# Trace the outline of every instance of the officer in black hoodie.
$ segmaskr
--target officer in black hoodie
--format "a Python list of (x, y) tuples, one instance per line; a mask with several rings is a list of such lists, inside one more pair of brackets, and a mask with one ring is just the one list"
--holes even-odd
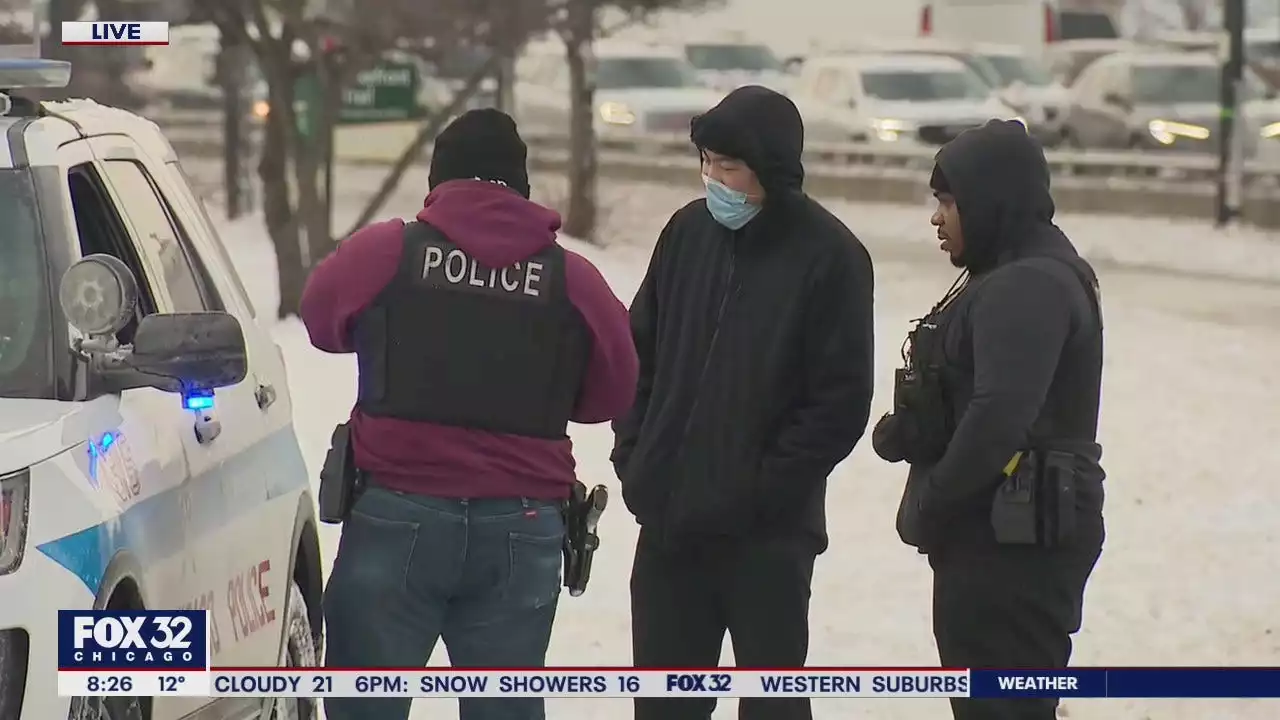
[[(630, 414), (615, 422), (616, 442), (612, 457), (626, 504), (641, 525), (631, 581), (634, 661), (638, 667), (716, 667), (726, 630), (731, 634), (736, 662), (743, 667), (799, 667), (805, 663), (808, 644), (808, 604), (815, 557), (827, 547), (824, 505), (828, 475), (851, 451), (866, 429), (873, 386), (873, 269), (868, 253), (847, 227), (803, 192), (803, 125), (796, 107), (784, 96), (759, 86), (739, 88), (691, 124), (691, 138), (701, 155), (706, 194), (675, 213), (659, 237), (646, 276), (631, 307), (632, 328), (641, 363), (637, 400)], [(713, 699), (637, 700), (636, 720), (707, 720), (715, 706)], [(811, 718), (807, 698), (743, 699), (739, 717), (778, 720)]]
[[(876, 452), (891, 463), (906, 460), (911, 466), (897, 524), (902, 540), (927, 554), (934, 573), (933, 603), (934, 631), (942, 666), (984, 668), (1062, 668), (1069, 662), (1073, 634), (1080, 628), (1084, 589), (1104, 543), (1101, 449), (1096, 441), (1103, 356), (1101, 309), (1095, 274), (1054, 222), (1049, 173), (1042, 149), (1016, 121), (995, 121), (964, 133), (938, 152), (931, 184), (939, 205), (931, 220), (953, 264), (965, 270), (957, 284), (910, 333), (904, 369), (898, 371), (893, 412), (880, 420), (872, 436)], [(956, 720), (1053, 720), (1057, 701), (1051, 700), (952, 700)]]

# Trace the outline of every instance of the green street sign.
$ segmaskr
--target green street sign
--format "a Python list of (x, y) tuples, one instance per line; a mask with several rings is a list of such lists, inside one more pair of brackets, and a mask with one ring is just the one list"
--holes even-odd
[(418, 67), (413, 62), (383, 62), (356, 75), (354, 84), (342, 90), (338, 122), (342, 124), (374, 123), (414, 119), (423, 116), (423, 110), (418, 101), (420, 78)]

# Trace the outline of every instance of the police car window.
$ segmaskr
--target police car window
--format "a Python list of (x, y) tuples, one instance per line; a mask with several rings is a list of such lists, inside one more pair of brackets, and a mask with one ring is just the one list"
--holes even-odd
[(154, 294), (155, 279), (150, 276), (141, 260), (138, 250), (130, 239), (123, 221), (95, 167), (89, 163), (70, 168), (67, 179), (81, 257), (103, 252), (119, 259), (130, 268), (139, 285), (139, 301), (134, 320), (117, 333), (117, 340), (123, 344), (131, 344), (138, 320), (157, 311)]
[(231, 257), (220, 237), (216, 227), (204, 204), (190, 189), (195, 185), (177, 160), (168, 163), (170, 169), (175, 171), (184, 179), (185, 183), (176, 183), (176, 190), (183, 198), (188, 205), (196, 209), (205, 228), (206, 236), (218, 256), (225, 271), (221, 276), (228, 279), (232, 286), (230, 292), (238, 297), (253, 318), (257, 316), (256, 309)]
[(130, 160), (109, 160), (103, 163), (107, 177), (124, 204), (124, 210), (130, 219), (138, 236), (136, 240), (159, 259), (167, 288), (176, 312), (196, 312), (221, 309), (221, 303), (212, 284), (207, 281), (207, 274), (172, 212), (141, 165)]
[(45, 259), (31, 178), (26, 170), (0, 169), (0, 217), (4, 218), (5, 230), (0, 236), (0, 307), (5, 308), (0, 314), (0, 398), (52, 398), (54, 379), (52, 360), (53, 338), (51, 319), (53, 300), (49, 290)]

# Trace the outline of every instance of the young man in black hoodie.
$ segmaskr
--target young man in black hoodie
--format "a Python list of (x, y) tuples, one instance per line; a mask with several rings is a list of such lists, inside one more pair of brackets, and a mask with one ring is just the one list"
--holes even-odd
[[(631, 581), (634, 661), (638, 667), (712, 667), (718, 665), (725, 631), (731, 634), (736, 662), (743, 667), (799, 667), (805, 663), (808, 644), (808, 604), (815, 557), (827, 547), (824, 509), (827, 477), (866, 431), (873, 385), (873, 268), (867, 252), (849, 229), (802, 191), (803, 124), (794, 104), (778, 93), (755, 86), (738, 89), (691, 124), (691, 139), (700, 151), (706, 194), (675, 213), (660, 236), (645, 278), (631, 308), (632, 330), (642, 365), (636, 403), (629, 414), (615, 422), (616, 443), (612, 457), (626, 504), (641, 525)], [(715, 707), (714, 699), (637, 699), (636, 720), (707, 720)], [(739, 717), (788, 720), (812, 717), (807, 698), (743, 699)]]
[[(902, 540), (927, 554), (934, 573), (933, 603), (934, 631), (942, 666), (982, 668), (1062, 668), (1070, 661), (1072, 635), (1080, 628), (1084, 589), (1103, 544), (1101, 447), (1096, 443), (1103, 358), (1101, 309), (1095, 274), (1054, 222), (1048, 169), (1042, 149), (1016, 121), (993, 121), (958, 137), (939, 151), (931, 183), (939, 204), (931, 221), (953, 264), (965, 271), (957, 285), (912, 332), (912, 347), (895, 389), (894, 411), (879, 422), (872, 437), (876, 452), (891, 463), (906, 460), (911, 466), (897, 524)], [(951, 702), (956, 720), (1054, 720), (1057, 700), (964, 700)]]

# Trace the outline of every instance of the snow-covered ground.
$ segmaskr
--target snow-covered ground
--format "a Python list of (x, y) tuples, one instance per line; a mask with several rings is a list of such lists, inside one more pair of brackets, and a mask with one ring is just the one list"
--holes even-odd
[[(1063, 225), (1101, 268), (1108, 336), (1102, 439), (1109, 479), (1107, 548), (1091, 582), (1074, 662), (1083, 665), (1280, 665), (1280, 484), (1275, 479), (1280, 459), (1280, 388), (1273, 369), (1280, 347), (1280, 243), (1246, 230), (1226, 237), (1199, 226), (1103, 218), (1063, 218)], [(818, 563), (812, 613), (812, 663), (823, 665), (936, 665), (929, 620), (930, 572), (924, 560), (898, 541), (892, 523), (905, 471), (878, 460), (864, 442), (833, 476), (828, 502), (832, 544)], [(832, 207), (867, 242), (877, 268), (878, 417), (889, 403), (891, 372), (907, 321), (933, 304), (955, 273), (936, 248), (924, 199), (918, 208), (841, 204)], [(620, 503), (605, 514), (602, 545), (590, 591), (581, 598), (563, 597), (550, 655), (551, 665), (629, 665), (628, 574), (636, 527)], [(302, 325), (291, 319), (274, 330), (288, 362), (299, 433), (313, 471), (318, 469), (332, 425), (345, 418), (355, 393), (353, 359), (311, 350)], [(683, 189), (613, 184), (602, 189), (609, 248), (601, 249), (565, 241), (597, 262), (620, 296), (628, 300), (637, 285), (653, 239), (671, 212), (692, 196)], [(1276, 717), (1276, 707), (1253, 701), (1108, 701), (1072, 701), (1064, 708), (1072, 720), (1265, 720)], [(271, 250), (255, 217), (228, 224), (222, 232), (264, 317), (277, 302)], [(817, 717), (903, 720), (948, 717), (942, 701), (820, 701), (815, 704)], [(606, 425), (572, 429), (583, 481), (615, 483), (607, 457), (613, 439)], [(555, 700), (548, 716), (579, 720), (630, 717), (626, 701)], [(409, 216), (419, 208), (427, 182), (420, 172), (409, 178), (384, 214)], [(343, 169), (339, 221), (347, 221), (373, 181)], [(452, 701), (417, 701), (414, 718), (457, 717)], [(559, 196), (557, 182), (539, 179), (538, 197), (551, 202)], [(331, 561), (337, 532), (325, 527), (326, 562)], [(731, 718), (732, 703), (724, 703), (716, 718)], [(1223, 277), (1196, 276), (1204, 267)], [(442, 649), (431, 662), (446, 662)]]

